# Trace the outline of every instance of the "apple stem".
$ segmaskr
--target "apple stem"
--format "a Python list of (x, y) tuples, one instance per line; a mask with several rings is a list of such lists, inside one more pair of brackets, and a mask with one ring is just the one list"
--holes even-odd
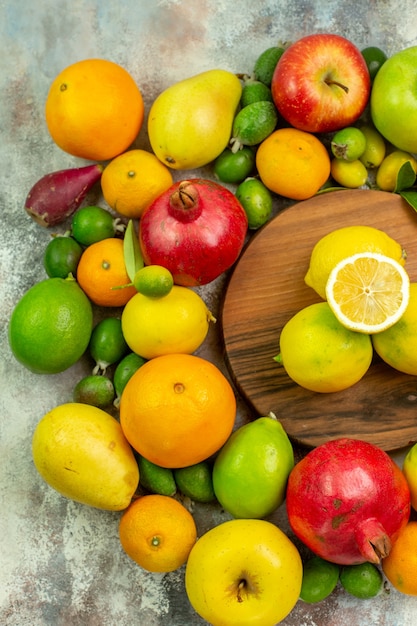
[(325, 83), (330, 86), (331, 85), (335, 85), (339, 87), (345, 91), (345, 93), (347, 93), (349, 92), (349, 88), (345, 85), (337, 81), (335, 81), (328, 79), (329, 80), (325, 80)]
[(246, 581), (243, 579), (239, 581), (239, 582), (237, 590), (237, 599), (239, 603), (243, 602), (243, 599), (241, 595), (241, 591), (245, 588), (246, 584)]

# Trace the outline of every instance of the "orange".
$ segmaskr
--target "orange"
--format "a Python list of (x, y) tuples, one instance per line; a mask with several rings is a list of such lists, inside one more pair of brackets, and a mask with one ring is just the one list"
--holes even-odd
[(110, 307), (124, 306), (137, 292), (133, 286), (123, 287), (131, 282), (127, 274), (124, 258), (124, 251), (123, 240), (116, 238), (108, 238), (92, 244), (84, 250), (81, 256), (77, 270), (77, 280), (80, 286), (93, 303), (99, 306)]
[(174, 571), (186, 563), (190, 552), (196, 541), (197, 537), (196, 525), (190, 512), (177, 500), (169, 496), (154, 494), (149, 494), (134, 500), (124, 512), (119, 522), (119, 535), (122, 547), (128, 556), (143, 568), (151, 572), (164, 573)]
[(283, 128), (273, 132), (259, 145), (256, 156), (256, 164), (259, 175), (265, 186), (271, 191), (282, 196), (296, 200), (303, 200), (312, 197), (324, 184), (328, 180), (330, 173), (330, 157), (324, 145), (313, 134), (293, 128)]
[(405, 594), (417, 596), (417, 521), (410, 521), (401, 531), (392, 547), (388, 556), (382, 560), (382, 568), (386, 577), (393, 586), (399, 591)]
[(47, 126), (52, 139), (62, 150), (76, 157), (92, 160), (108, 160), (125, 151), (133, 143), (140, 131), (144, 117), (144, 105), (142, 95), (132, 76), (120, 65), (105, 59), (87, 59), (75, 63), (67, 67), (55, 77), (51, 85), (46, 99), (45, 112)]
[(236, 401), (232, 387), (221, 371), (212, 363), (198, 356), (187, 354), (168, 354), (150, 359), (131, 377), (123, 391), (120, 406), (120, 422), (126, 437), (134, 449), (151, 462), (163, 467), (176, 468), (190, 466), (206, 459), (219, 450), (231, 434), (234, 424), (236, 412)]
[(173, 184), (173, 178), (171, 172), (153, 153), (140, 149), (134, 149), (126, 152), (113, 159), (104, 170), (101, 179), (101, 185), (104, 198), (111, 208), (124, 216), (131, 218), (139, 218), (146, 207), (155, 199)]

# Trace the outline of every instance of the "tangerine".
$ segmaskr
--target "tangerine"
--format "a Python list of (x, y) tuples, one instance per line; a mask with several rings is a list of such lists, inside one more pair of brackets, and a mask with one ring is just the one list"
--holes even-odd
[(109, 160), (125, 151), (135, 140), (142, 126), (144, 117), (144, 105), (141, 91), (128, 71), (116, 63), (103, 59), (94, 58), (79, 61), (63, 69), (52, 82), (46, 99), (45, 112), (47, 126), (52, 139), (62, 150), (76, 157), (91, 160)]
[(234, 424), (236, 412), (236, 399), (230, 383), (216, 365), (198, 356), (186, 354), (167, 354), (149, 360), (136, 371), (125, 386), (120, 403), (120, 423), (127, 439), (135, 450), (150, 461), (163, 467), (174, 468), (190, 466), (206, 459), (219, 450), (231, 434)]
[(328, 179), (330, 174), (330, 157), (325, 147), (317, 137), (310, 133), (293, 128), (282, 128), (273, 132), (259, 145), (256, 156), (256, 164), (260, 178), (267, 188), (271, 191), (285, 197), (296, 200), (305, 200), (315, 195)]
[(417, 596), (417, 553), (416, 549), (417, 541), (417, 521), (409, 521), (401, 531), (392, 547), (390, 552), (387, 557), (382, 560), (382, 568), (385, 575), (391, 584), (399, 591), (407, 595)]
[(108, 238), (92, 244), (86, 248), (81, 256), (77, 269), (77, 279), (80, 286), (93, 303), (100, 306), (116, 307), (125, 305), (138, 291), (132, 286), (127, 286), (130, 282), (125, 266), (123, 240), (116, 238)]
[(147, 571), (163, 573), (174, 571), (186, 563), (189, 554), (197, 539), (197, 532), (195, 523), (192, 515), (179, 501), (169, 496), (157, 494), (149, 494), (134, 500), (124, 512), (119, 522), (119, 535), (122, 547), (128, 556)]
[(101, 186), (104, 198), (110, 207), (121, 215), (131, 218), (139, 218), (146, 207), (161, 194), (173, 184), (173, 178), (171, 172), (153, 153), (140, 149), (135, 149), (126, 152), (113, 159), (104, 170), (101, 179)]

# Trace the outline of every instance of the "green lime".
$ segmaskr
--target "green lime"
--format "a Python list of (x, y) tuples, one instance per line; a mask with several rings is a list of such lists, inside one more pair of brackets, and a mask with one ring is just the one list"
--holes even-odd
[(332, 593), (338, 583), (340, 568), (337, 564), (332, 563), (323, 559), (318, 556), (313, 556), (303, 565), (303, 576), (300, 594), (300, 598), (307, 603), (313, 603), (320, 602)]
[(275, 129), (278, 119), (278, 115), (274, 103), (266, 101), (259, 101), (251, 104), (245, 107), (238, 112), (234, 119), (232, 131), (232, 151), (236, 151), (240, 149), (242, 145), (253, 146), (257, 145), (269, 136)]
[(175, 469), (174, 474), (175, 481), (182, 494), (198, 502), (212, 502), (215, 498), (212, 479), (212, 469), (210, 465), (206, 460), (201, 462), (187, 467)]
[(75, 276), (78, 264), (83, 250), (77, 241), (71, 237), (67, 236), (58, 236), (51, 239), (46, 248), (44, 254), (43, 262), (46, 273), (50, 277), (66, 278), (70, 275)]
[(115, 393), (112, 381), (107, 377), (100, 375), (89, 375), (80, 380), (76, 385), (73, 392), (73, 401), (91, 405), (100, 408), (104, 408), (110, 405), (113, 401)]
[(19, 301), (12, 312), (9, 325), (9, 343), (15, 358), (33, 372), (41, 374), (54, 374), (65, 370), (78, 361), (88, 347), (93, 325), (93, 315), (91, 303), (74, 279), (64, 279), (55, 277), (43, 280), (30, 288)]
[(243, 85), (240, 103), (242, 108), (246, 106), (255, 102), (262, 101), (273, 101), (271, 89), (267, 85), (260, 81), (250, 79)]
[(150, 492), (167, 496), (172, 496), (177, 492), (177, 487), (174, 478), (173, 470), (168, 468), (158, 466), (140, 455), (137, 456), (140, 479), (140, 485)]
[(381, 591), (383, 584), (383, 578), (381, 572), (375, 564), (369, 562), (365, 562), (357, 565), (344, 566), (341, 571), (340, 576), (340, 582), (345, 590), (352, 595), (362, 599), (366, 599), (374, 597)]
[(134, 277), (133, 283), (138, 292), (146, 296), (154, 298), (159, 298), (167, 295), (171, 290), (174, 283), (172, 274), (168, 269), (162, 266), (154, 264), (143, 267), (137, 271)]
[(97, 374), (100, 370), (104, 373), (107, 367), (119, 361), (128, 351), (128, 346), (124, 338), (120, 319), (115, 317), (108, 317), (100, 321), (93, 329), (89, 345), (89, 351), (96, 364), (92, 374)]
[(120, 399), (123, 391), (127, 383), (133, 375), (147, 360), (135, 353), (131, 352), (124, 357), (122, 359), (118, 364), (113, 375), (113, 384), (115, 389), (116, 397), (113, 404), (118, 408), (120, 403)]
[(224, 183), (237, 184), (243, 181), (252, 171), (255, 165), (255, 152), (250, 146), (246, 146), (234, 153), (230, 148), (226, 148), (216, 159), (213, 165), (215, 177)]
[(73, 216), (71, 224), (72, 235), (79, 243), (85, 246), (89, 246), (93, 243), (109, 238), (113, 237), (120, 228), (119, 226), (120, 218), (115, 218), (104, 208), (97, 206), (89, 206), (78, 209)]
[(270, 86), (272, 82), (272, 78), (277, 64), (279, 60), (284, 52), (284, 48), (278, 46), (274, 46), (267, 49), (262, 52), (255, 62), (254, 69), (254, 75), (256, 79), (264, 83), (265, 85)]
[(384, 51), (379, 48), (374, 46), (369, 46), (371, 47), (364, 48), (361, 52), (364, 58), (368, 68), (371, 80), (373, 81), (377, 73), (381, 67), (385, 62), (387, 60), (387, 56)]
[(242, 205), (246, 213), (248, 220), (248, 225), (249, 229), (256, 230), (265, 224), (271, 218), (273, 203), (271, 193), (259, 179), (255, 178), (246, 178), (238, 187), (236, 191), (236, 197)]
[(350, 162), (359, 159), (365, 151), (367, 143), (365, 135), (359, 128), (353, 127), (346, 127), (336, 132), (331, 141), (331, 151), (335, 157)]

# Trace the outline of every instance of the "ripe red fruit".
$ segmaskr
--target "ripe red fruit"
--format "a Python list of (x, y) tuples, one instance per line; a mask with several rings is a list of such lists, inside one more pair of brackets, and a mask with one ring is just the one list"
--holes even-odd
[(139, 226), (139, 239), (144, 260), (147, 265), (156, 264), (166, 267), (172, 274), (176, 284), (188, 287), (207, 284), (231, 267), (238, 257), (244, 244), (248, 226), (246, 214), (242, 206), (233, 193), (217, 183), (203, 179), (178, 181), (148, 206), (142, 215)]
[(363, 441), (346, 438), (341, 438), (324, 443), (311, 451), (293, 469), (288, 480), (286, 503), (290, 525), (296, 536), (316, 554), (329, 561), (345, 565), (355, 564), (367, 561), (376, 563), (389, 554), (391, 546), (410, 516), (410, 494), (407, 482), (400, 469), (385, 451), (372, 444)]

